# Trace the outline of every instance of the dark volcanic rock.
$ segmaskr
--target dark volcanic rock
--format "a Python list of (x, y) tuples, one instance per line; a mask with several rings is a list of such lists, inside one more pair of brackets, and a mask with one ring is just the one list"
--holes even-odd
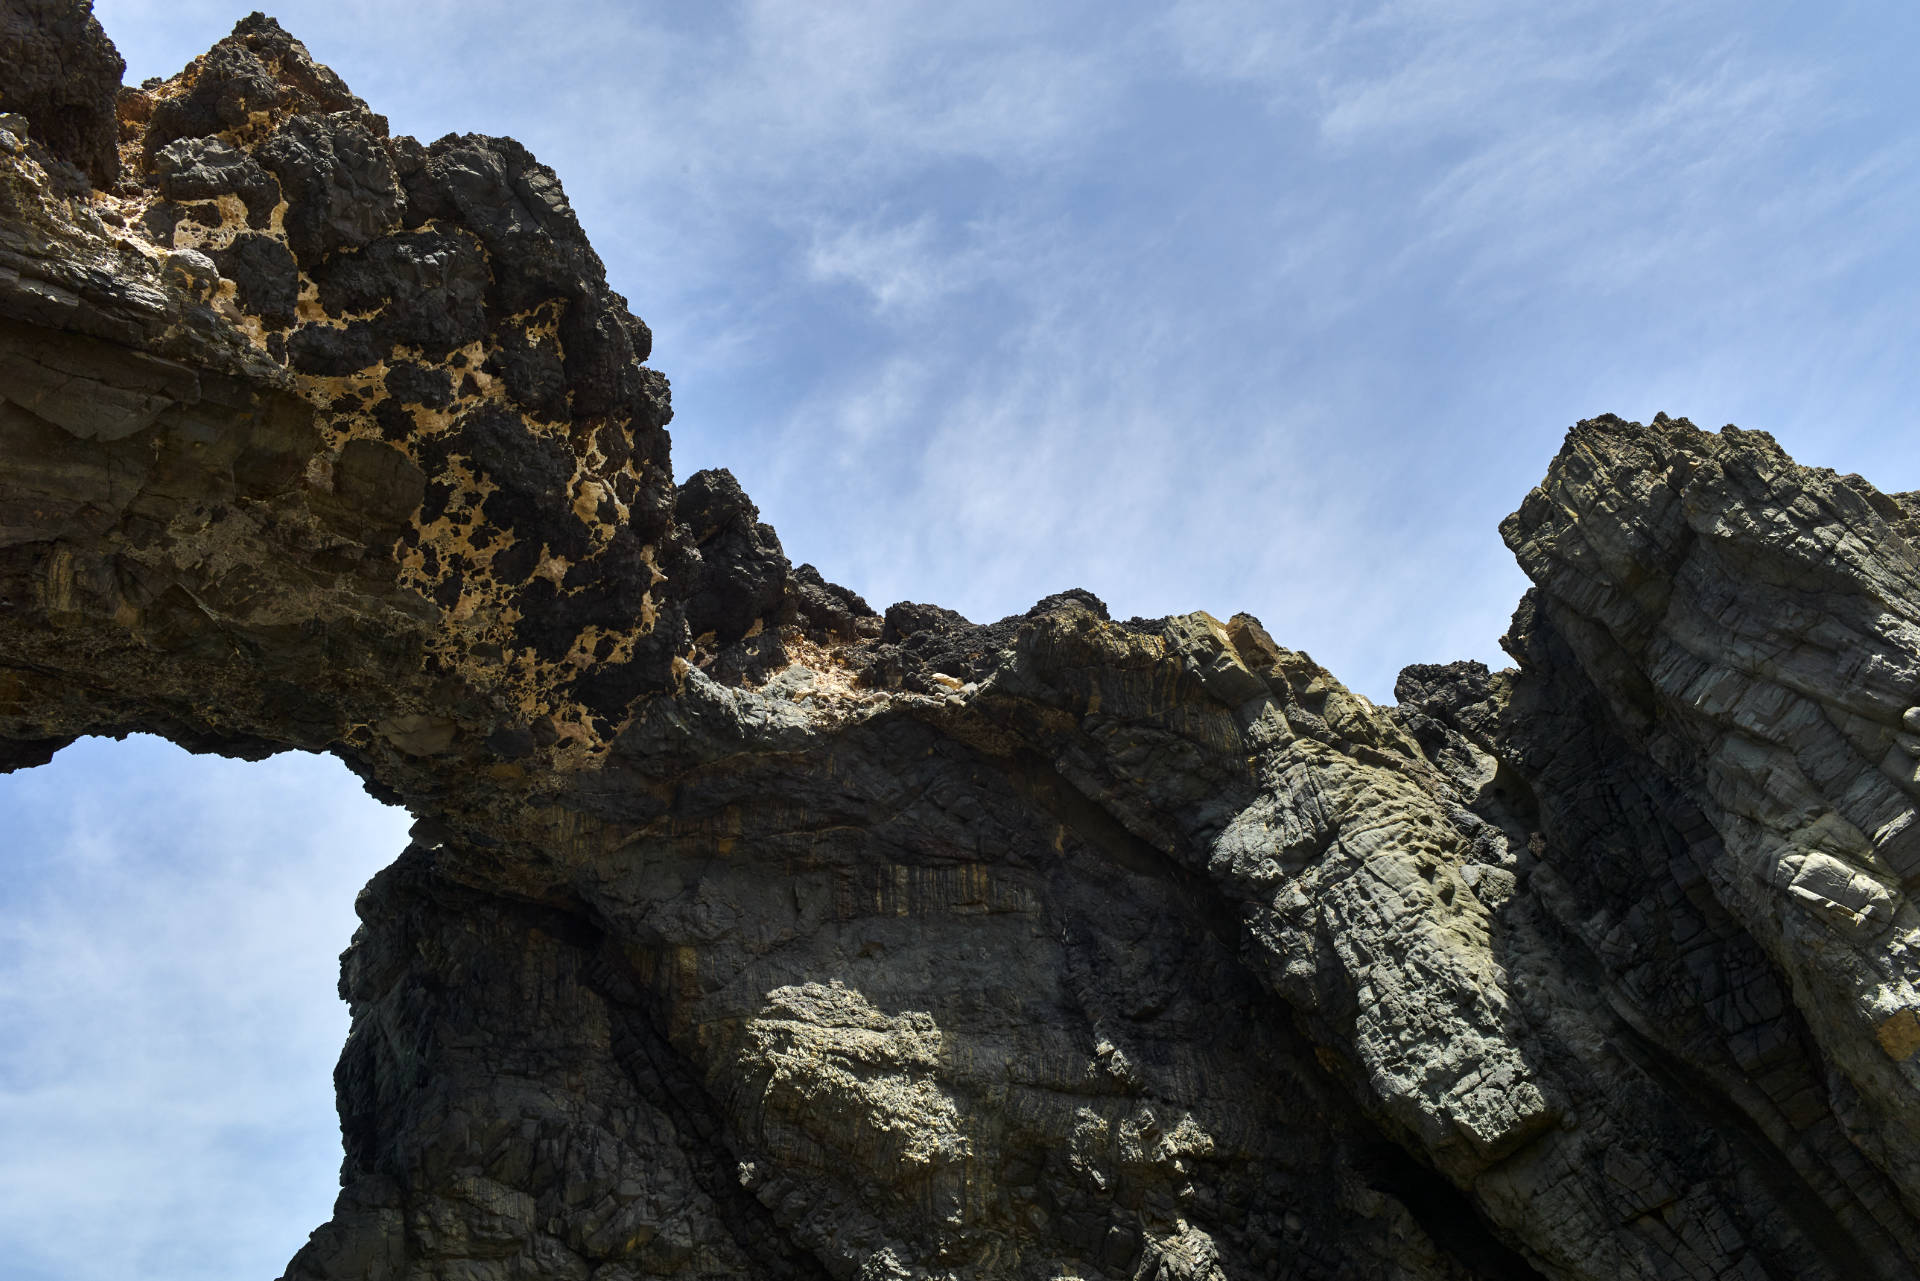
[(57, 159), (75, 165), (100, 186), (110, 186), (119, 178), (117, 99), (125, 64), (92, 14), (91, 0), (6, 0), (0, 7), (0, 112), (17, 113), (28, 119), (30, 136)]
[(676, 510), (691, 548), (681, 572), (696, 588), (688, 605), (688, 624), (697, 637), (710, 634), (720, 647), (738, 641), (768, 621), (784, 598), (789, 566), (773, 528), (759, 521), (759, 513), (729, 471), (718, 469), (695, 472), (679, 489)]
[(798, 614), (808, 628), (825, 639), (846, 641), (875, 634), (882, 621), (863, 598), (845, 587), (826, 581), (813, 565), (803, 564), (791, 572), (788, 581), (788, 588)]
[(324, 262), (312, 272), (321, 306), (331, 317), (374, 311), (374, 326), (388, 346), (418, 346), (427, 356), (443, 359), (455, 350), (483, 339), (488, 331), (487, 295), (491, 279), (486, 255), (473, 235), (446, 228), (415, 231), (396, 231), (366, 245), (360, 252)]
[(954, 611), (930, 604), (900, 602), (889, 607), (885, 613), (881, 639), (883, 643), (896, 644), (908, 641), (917, 636), (938, 635), (960, 629), (969, 629), (973, 626), (965, 617)]
[(214, 250), (211, 256), (221, 276), (234, 282), (237, 302), (241, 310), (258, 317), (268, 328), (283, 328), (293, 323), (297, 314), (299, 279), (296, 262), (284, 243), (279, 238), (264, 234), (243, 233), (235, 236), (225, 248)]
[(161, 149), (154, 156), (153, 169), (160, 192), (167, 200), (185, 203), (231, 194), (240, 197), (247, 209), (248, 224), (257, 230), (264, 229), (282, 194), (281, 187), (251, 155), (215, 138), (182, 138)]
[[(335, 1075), (346, 1157), (335, 1214), (293, 1258), (287, 1278), (725, 1278), (1216, 1281), (1244, 1278), (1898, 1281), (1920, 1259), (1920, 693), (1920, 500), (1795, 464), (1764, 434), (1586, 421), (1502, 531), (1534, 583), (1507, 638), (1517, 669), (1462, 663), (1407, 668), (1393, 709), (1374, 708), (1246, 615), (1116, 621), (1083, 590), (987, 625), (930, 604), (869, 605), (786, 554), (729, 472), (671, 479), (667, 387), (550, 172), (508, 139), (399, 139), (271, 21), (256, 15), (176, 79), (123, 94), (125, 182), (81, 190), (54, 135), (0, 154), (0, 769), (32, 767), (81, 734), (143, 730), (248, 759), (291, 748), (329, 751), (418, 818), (409, 848), (367, 888), (341, 978), (354, 1026)], [(94, 27), (32, 25), (20, 85), (105, 63)]]
[(259, 150), (259, 161), (278, 177), (287, 202), (285, 221), (288, 247), (302, 264), (316, 264), (339, 249), (356, 249), (375, 239), (393, 223), (403, 203), (393, 165), (380, 141), (354, 113), (343, 112), (327, 116), (297, 115), (289, 119)]
[(365, 106), (331, 70), (314, 62), (308, 52), (272, 19), (256, 11), (236, 25), (232, 34), (182, 72), (158, 104), (150, 107), (143, 142), (148, 157), (178, 139), (202, 139), (222, 133), (250, 134), (260, 116), (276, 119), (343, 112), (366, 114)]

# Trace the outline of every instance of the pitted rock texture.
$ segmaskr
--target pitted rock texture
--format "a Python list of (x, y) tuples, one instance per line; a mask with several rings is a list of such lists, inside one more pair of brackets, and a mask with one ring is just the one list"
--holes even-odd
[(1920, 1267), (1920, 920), (1906, 897), (1920, 881), (1920, 500), (1795, 464), (1764, 434), (1602, 418), (1583, 422), (1502, 532), (1534, 582), (1506, 641), (1517, 667), (1409, 667), (1391, 709), (1373, 706), (1245, 616), (1116, 621), (1083, 590), (983, 627), (930, 603), (874, 608), (787, 553), (729, 473), (670, 474), (667, 387), (550, 172), (509, 139), (404, 139), (260, 14), (172, 80), (117, 92), (117, 173), (79, 143), (100, 119), (31, 87), (116, 62), (81, 4), (5, 3), (9, 88), (0, 142), (0, 769), (36, 765), (78, 735), (157, 731), (199, 751), (328, 750), (418, 817), (411, 846), (365, 890), (340, 982), (354, 1025), (336, 1073), (345, 1156), (336, 1212), (291, 1259), (287, 1281), (675, 1277), (1001, 1280), (1908, 1278)]

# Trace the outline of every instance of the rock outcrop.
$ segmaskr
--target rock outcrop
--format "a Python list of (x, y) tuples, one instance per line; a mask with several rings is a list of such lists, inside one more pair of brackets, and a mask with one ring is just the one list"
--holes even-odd
[(1603, 418), (1583, 422), (1502, 532), (1534, 583), (1506, 641), (1517, 668), (1410, 667), (1392, 709), (1372, 706), (1246, 616), (1117, 621), (1077, 590), (985, 627), (929, 604), (875, 610), (786, 553), (730, 474), (670, 475), (667, 385), (550, 172), (510, 139), (399, 137), (273, 21), (256, 14), (176, 78), (102, 96), (120, 66), (83, 4), (5, 0), (0, 130), (0, 768), (36, 765), (79, 735), (147, 731), (226, 755), (329, 751), (418, 818), (412, 843), (364, 892), (340, 984), (354, 1021), (336, 1076), (345, 1155), (337, 1210), (288, 1265), (294, 1279), (1225, 1278), (1907, 1278), (1920, 1267), (1920, 783), (1920, 499), (1793, 463), (1765, 434)]

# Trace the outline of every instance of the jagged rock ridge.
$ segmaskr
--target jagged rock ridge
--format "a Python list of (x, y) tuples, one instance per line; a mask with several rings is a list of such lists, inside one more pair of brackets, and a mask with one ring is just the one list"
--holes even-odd
[(1584, 421), (1502, 532), (1534, 582), (1506, 641), (1518, 667), (1416, 666), (1378, 709), (1245, 617), (1114, 621), (1091, 594), (1070, 591), (987, 627), (927, 604), (876, 611), (785, 552), (729, 474), (670, 477), (667, 386), (549, 172), (509, 139), (404, 139), (260, 14), (172, 80), (131, 88), (85, 4), (7, 1), (0, 16), (0, 597), (0, 766), (34, 765), (80, 734), (157, 731), (200, 751), (328, 750), (419, 818), (411, 846), (366, 889), (341, 981), (355, 1024), (336, 1073), (345, 1155), (336, 1214), (289, 1263), (290, 1278), (1465, 1278), (1905, 1278), (1920, 1264), (1920, 1021), (1909, 892), (1920, 875), (1920, 500), (1794, 464), (1763, 433)]

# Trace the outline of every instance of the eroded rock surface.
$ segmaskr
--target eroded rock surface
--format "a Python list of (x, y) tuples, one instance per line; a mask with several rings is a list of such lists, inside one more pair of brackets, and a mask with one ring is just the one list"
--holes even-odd
[(1517, 668), (1411, 667), (1383, 710), (1242, 616), (1119, 621), (1076, 590), (984, 627), (928, 603), (874, 608), (787, 553), (727, 472), (671, 477), (667, 387), (550, 172), (510, 139), (405, 139), (260, 14), (174, 79), (116, 93), (109, 155), (96, 93), (51, 95), (65, 68), (118, 68), (84, 5), (8, 1), (0, 170), (0, 768), (35, 765), (78, 735), (148, 731), (228, 755), (327, 750), (419, 817), (411, 846), (367, 888), (341, 980), (354, 1025), (336, 1074), (345, 1153), (337, 1210), (288, 1265), (293, 1279), (786, 1278), (1221, 1281), (1242, 1278), (1906, 1278), (1920, 1268), (1920, 920), (1906, 897), (1920, 881), (1920, 500), (1794, 464), (1764, 434), (1602, 418), (1582, 423), (1503, 532), (1535, 584), (1507, 637)]

